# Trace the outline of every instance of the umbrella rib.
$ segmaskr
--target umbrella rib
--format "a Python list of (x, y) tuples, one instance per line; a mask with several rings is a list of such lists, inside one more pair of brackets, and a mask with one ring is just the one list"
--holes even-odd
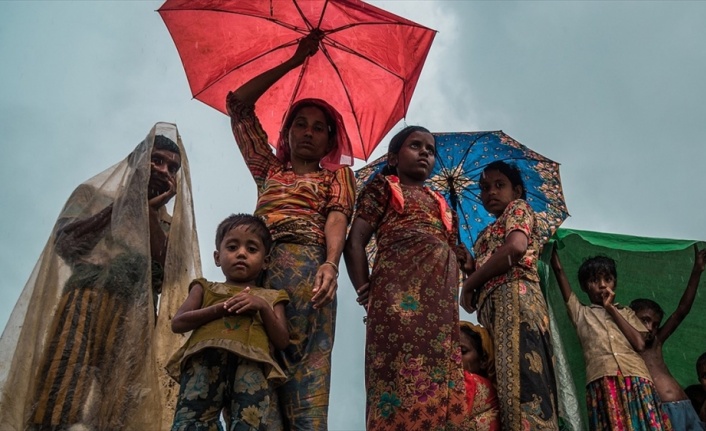
[(410, 27), (419, 28), (431, 31), (437, 32), (437, 31), (416, 23), (408, 23), (376, 21), (377, 22), (366, 22), (352, 23), (327, 31), (330, 32), (337, 32), (349, 29), (350, 28), (360, 26), (383, 25), (405, 26)]
[[(456, 176), (462, 168), (463, 164), (464, 164), (467, 157), (473, 147), (478, 141), (480, 139), (486, 136), (495, 133), (493, 132), (484, 132), (479, 135), (469, 144), (465, 150), (465, 152), (461, 158), (460, 162), (456, 164), (456, 166), (450, 172), (450, 176)], [(439, 162), (442, 168), (448, 169), (444, 164), (443, 158), (439, 158)]]
[[(330, 47), (338, 49), (353, 56), (358, 57), (372, 65), (386, 72), (392, 76), (397, 78), (403, 83), (402, 87), (403, 91), (404, 113), (405, 117), (408, 110), (406, 88), (406, 79), (402, 76), (392, 71), (383, 65), (368, 58), (355, 51), (347, 46), (327, 37), (326, 38)], [(335, 66), (335, 65), (328, 53), (325, 54), (331, 64)], [(340, 73), (336, 67), (336, 72), (340, 79)], [(350, 101), (350, 96), (346, 90), (347, 97)], [(322, 48), (326, 45), (322, 44)], [(356, 117), (356, 123), (358, 120)], [(366, 157), (370, 155), (366, 155)]]
[[(312, 27), (311, 23), (307, 20), (300, 7), (297, 0), (293, 0), (293, 3), (298, 12), (300, 16), (307, 26), (307, 31), (311, 31), (313, 27)], [(327, 3), (329, 1), (328, 0), (325, 2)], [(324, 8), (325, 10), (325, 5)]]
[(238, 65), (226, 71), (220, 76), (217, 78), (213, 79), (210, 83), (197, 93), (193, 94), (192, 98), (198, 98), (199, 95), (206, 91), (211, 87), (227, 76), (231, 73), (271, 53), (277, 50), (291, 46), (299, 42), (299, 38), (278, 46), (268, 51), (262, 53), (254, 57), (249, 60)]
[[(356, 131), (361, 142), (364, 142), (360, 129), (360, 123), (357, 112), (353, 107), (353, 102), (350, 95), (348, 88), (346, 87), (339, 70), (337, 66), (333, 61), (328, 51), (326, 46), (322, 44), (322, 52), (325, 56), (335, 72), (335, 74), (338, 78), (344, 91), (349, 104), (351, 108), (352, 115), (355, 121)], [(363, 148), (364, 155), (366, 160), (370, 156), (365, 148)], [(301, 82), (301, 74), (297, 84), (297, 88), (300, 80)], [(349, 133), (349, 131), (345, 131)]]
[[(316, 26), (316, 28), (320, 28), (324, 16), (326, 12), (327, 6), (328, 6), (329, 0), (324, 1), (324, 5), (321, 13), (319, 17), (319, 21)], [(296, 0), (295, 0), (295, 4), (296, 2)]]
[[(283, 27), (304, 35), (310, 30), (310, 23), (305, 19), (297, 4), (297, 9), (307, 25), (307, 31), (305, 32), (293, 25), (280, 20), (250, 13), (236, 12), (215, 8), (206, 10), (197, 8), (164, 9), (160, 8), (158, 12), (164, 11), (167, 12), (180, 12), (184, 11), (193, 12), (210, 12), (246, 16), (261, 19)], [(206, 86), (198, 92), (192, 95), (192, 98), (196, 98), (211, 87), (217, 83), (222, 79), (234, 71), (255, 61), (279, 49), (291, 46), (299, 42), (299, 39), (295, 39), (287, 43), (278, 46), (253, 58), (226, 71), (220, 76), (214, 79)]]
[[(297, 94), (301, 84), (302, 79), (306, 69), (306, 65), (309, 61), (309, 57), (307, 57), (304, 64), (300, 68), (299, 74), (293, 91), (291, 92), (291, 96), (289, 102), (289, 106), (291, 107)], [(284, 124), (284, 116), (286, 116), (288, 112), (286, 110), (282, 119), (282, 124)]]
[[(331, 47), (338, 49), (347, 53), (358, 57), (381, 69), (398, 78), (404, 81), (404, 78), (400, 75), (392, 71), (388, 68), (383, 65), (368, 58), (359, 53), (346, 45), (343, 44), (330, 38), (326, 37), (326, 39)], [(326, 32), (326, 35), (330, 34), (332, 32)]]

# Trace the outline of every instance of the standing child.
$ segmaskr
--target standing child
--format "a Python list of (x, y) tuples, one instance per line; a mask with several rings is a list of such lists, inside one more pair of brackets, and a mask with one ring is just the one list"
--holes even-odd
[(570, 317), (575, 327), (583, 349), (586, 366), (586, 397), (589, 416), (589, 429), (594, 430), (672, 430), (669, 420), (660, 410), (658, 397), (646, 366), (639, 354), (645, 347), (644, 337), (647, 331), (631, 309), (619, 306), (613, 302), (617, 283), (617, 273), (615, 263), (612, 259), (602, 256), (592, 257), (583, 262), (578, 271), (579, 282), (582, 290), (587, 293), (591, 302), (590, 306), (581, 304), (571, 288), (562, 267), (557, 252), (553, 249), (551, 263)]
[[(443, 198), (424, 185), (435, 163), (435, 141), (433, 135), (423, 127), (409, 126), (397, 133), (389, 143), (387, 168), (363, 189), (357, 203), (356, 213), (344, 252), (348, 273), (359, 296), (358, 301), (368, 310), (365, 359), (366, 397), (366, 420), (368, 430), (454, 429), (468, 429), (469, 419), (465, 408), (463, 374), (459, 341), (459, 318), (458, 301), (459, 271), (456, 252), (457, 221)], [(377, 240), (377, 254), (372, 273), (368, 270), (365, 248), (374, 232)]]
[(489, 367), (493, 360), (493, 351), (492, 340), (484, 327), (464, 321), (460, 321), (460, 339), (466, 394), (467, 407), (473, 422), (471, 430), (500, 431), (499, 407), (496, 389), (489, 378)]
[(256, 282), (267, 265), (273, 239), (262, 219), (246, 214), (228, 216), (217, 228), (216, 240), (215, 263), (224, 272), (225, 282), (209, 282), (204, 279), (194, 279), (189, 288), (189, 295), (172, 320), (172, 330), (177, 333), (193, 331), (186, 343), (172, 358), (167, 366), (170, 375), (181, 384), (172, 431), (198, 429), (216, 429), (221, 412), (228, 412), (226, 419), (231, 425), (231, 430), (274, 430), (282, 427), (273, 386), (284, 381), (285, 374), (273, 357), (273, 347), (280, 350), (288, 346), (289, 340), (284, 308), (289, 299), (285, 291), (256, 287)]
[(637, 316), (645, 326), (649, 333), (645, 348), (640, 354), (644, 361), (652, 377), (654, 385), (661, 400), (663, 410), (667, 414), (674, 429), (678, 431), (702, 431), (706, 430), (698, 415), (685, 392), (671, 374), (664, 361), (662, 350), (662, 346), (677, 328), (689, 312), (694, 302), (701, 275), (706, 265), (706, 249), (700, 251), (694, 244), (695, 262), (687, 286), (676, 310), (667, 320), (664, 325), (660, 327), (664, 314), (662, 308), (655, 302), (649, 299), (642, 298), (633, 300), (630, 306)]
[(519, 168), (501, 161), (490, 163), (484, 170), (480, 179), (480, 197), (485, 209), (498, 219), (482, 231), (474, 245), (476, 268), (464, 282), (461, 301), (466, 311), (471, 312), (478, 308), (478, 320), (490, 333), (495, 345), (494, 363), (503, 429), (511, 430), (557, 430), (557, 392), (547, 306), (540, 289), (537, 262), (542, 243), (534, 212), (525, 200), (526, 192)]

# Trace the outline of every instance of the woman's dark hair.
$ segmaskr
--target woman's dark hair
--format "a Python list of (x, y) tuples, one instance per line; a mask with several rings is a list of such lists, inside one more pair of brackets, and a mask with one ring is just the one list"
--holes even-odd
[(526, 200), (526, 188), (520, 170), (516, 165), (502, 161), (496, 161), (489, 164), (484, 168), (482, 177), (486, 172), (493, 171), (498, 171), (507, 177), (513, 187), (518, 186), (522, 187), (521, 199)]
[(578, 272), (578, 277), (581, 288), (583, 291), (587, 291), (587, 284), (591, 279), (602, 275), (604, 276), (611, 275), (617, 285), (617, 273), (615, 261), (611, 258), (601, 255), (588, 258), (580, 265)]
[(259, 236), (264, 245), (266, 254), (269, 254), (273, 241), (271, 234), (264, 221), (259, 217), (249, 214), (232, 214), (221, 222), (218, 226), (216, 232), (216, 249), (218, 250), (223, 240), (228, 232), (233, 229), (240, 226), (245, 226), (249, 228), (249, 230)]
[[(388, 154), (398, 154), (407, 138), (414, 132), (422, 132), (432, 134), (429, 130), (421, 126), (407, 126), (395, 134), (391, 140), (388, 149)], [(384, 175), (397, 175), (397, 170), (395, 166), (389, 165), (389, 159), (381, 173)]]

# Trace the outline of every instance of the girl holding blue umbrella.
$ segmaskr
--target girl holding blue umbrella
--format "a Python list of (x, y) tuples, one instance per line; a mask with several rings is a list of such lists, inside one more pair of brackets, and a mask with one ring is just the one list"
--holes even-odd
[(464, 282), (460, 303), (467, 312), (478, 311), (478, 320), (491, 333), (496, 351), (494, 364), (503, 430), (558, 430), (557, 412), (558, 404), (553, 351), (550, 335), (548, 309), (540, 289), (537, 262), (542, 245), (541, 234), (534, 212), (526, 201), (526, 191), (519, 168), (501, 161), (490, 163), (484, 170), (480, 179), (480, 197), (484, 208), (497, 219), (483, 230), (474, 244), (475, 269)]

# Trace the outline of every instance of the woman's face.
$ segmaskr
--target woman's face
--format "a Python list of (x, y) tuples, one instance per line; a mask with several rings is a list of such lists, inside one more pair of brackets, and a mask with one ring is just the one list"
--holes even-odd
[(482, 369), (481, 366), (481, 356), (474, 346), (469, 336), (461, 330), (460, 335), (460, 344), (461, 348), (463, 369), (474, 374), (480, 374)]
[(329, 126), (323, 111), (319, 108), (312, 106), (307, 106), (300, 109), (295, 115), (291, 125), (288, 131), (288, 138), (290, 150), (290, 156), (293, 163), (298, 162), (315, 162), (318, 164), (323, 157), (330, 151), (329, 132)]
[(397, 173), (401, 183), (409, 185), (421, 185), (427, 180), (435, 164), (435, 140), (431, 133), (420, 131), (415, 131), (407, 137), (397, 154), (389, 153), (389, 162), (397, 168)]

